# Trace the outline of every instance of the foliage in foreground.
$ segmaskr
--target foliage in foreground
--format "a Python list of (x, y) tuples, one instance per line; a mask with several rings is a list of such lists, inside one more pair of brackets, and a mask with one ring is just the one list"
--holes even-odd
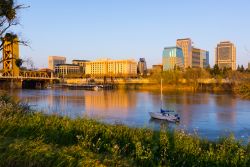
[(14, 102), (5, 96), (0, 97), (0, 166), (250, 166), (250, 145), (242, 145), (232, 137), (223, 139), (215, 143), (207, 141), (201, 140), (196, 136), (190, 136), (181, 131), (172, 133), (163, 128), (159, 132), (146, 129), (137, 129), (131, 128), (121, 125), (110, 125), (104, 124), (88, 119), (80, 119), (72, 120), (68, 118), (59, 117), (54, 115), (48, 116), (38, 113), (30, 111), (29, 106)]
[(245, 99), (250, 99), (250, 84), (249, 83), (247, 84), (241, 84), (235, 87), (235, 93), (241, 97)]

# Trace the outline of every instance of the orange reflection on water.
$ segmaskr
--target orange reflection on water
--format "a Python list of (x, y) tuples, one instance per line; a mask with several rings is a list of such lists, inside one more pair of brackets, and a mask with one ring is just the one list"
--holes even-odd
[(85, 111), (87, 115), (94, 115), (100, 117), (119, 117), (126, 117), (133, 111), (135, 107), (137, 102), (137, 98), (135, 93), (132, 92), (128, 93), (124, 91), (90, 91), (84, 93), (85, 101)]

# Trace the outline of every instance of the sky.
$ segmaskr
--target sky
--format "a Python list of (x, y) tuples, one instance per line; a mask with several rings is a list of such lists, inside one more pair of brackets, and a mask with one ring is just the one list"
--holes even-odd
[(238, 64), (242, 64), (246, 67), (250, 59), (250, 0), (180, 0), (176, 1), (172, 0), (70, 0), (17, 0), (17, 3), (26, 5), (31, 7), (22, 10), (18, 13), (20, 25), (11, 30), (18, 34), (21, 39), (29, 41), (29, 47), (20, 46), (20, 56), (24, 59), (31, 58), (37, 68), (43, 68), (48, 66), (48, 56), (65, 56), (68, 64), (74, 59), (96, 60), (100, 58), (123, 59), (133, 59), (137, 60), (143, 56), (146, 60), (149, 69), (154, 64), (161, 64), (163, 47), (176, 46), (176, 39), (183, 38), (191, 38), (194, 46), (203, 49), (208, 50), (210, 54), (210, 65), (214, 66), (215, 47), (221, 41), (229, 40), (236, 45), (237, 52), (236, 59)]

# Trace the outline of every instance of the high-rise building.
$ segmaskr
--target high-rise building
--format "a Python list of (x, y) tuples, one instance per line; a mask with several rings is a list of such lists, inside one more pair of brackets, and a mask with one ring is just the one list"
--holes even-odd
[(66, 62), (66, 57), (58, 56), (49, 56), (48, 59), (48, 68), (52, 70), (55, 70), (55, 66), (61, 64), (65, 64)]
[(195, 68), (199, 68), (201, 64), (201, 53), (200, 49), (196, 48), (192, 48), (192, 63), (190, 67)]
[(89, 74), (93, 76), (114, 76), (118, 77), (127, 76), (136, 76), (137, 74), (137, 65), (136, 61), (132, 60), (119, 60), (103, 59), (99, 59), (99, 60), (88, 62), (86, 62), (86, 74)]
[(215, 56), (216, 54), (215, 62), (219, 67), (220, 68), (225, 68), (223, 67), (230, 68), (233, 70), (236, 70), (236, 48), (233, 43), (232, 43), (229, 41), (224, 41), (219, 43), (216, 48), (216, 51)]
[[(203, 58), (203, 68), (209, 67), (209, 51), (204, 51), (204, 52), (202, 51), (203, 54), (201, 54), (205, 56), (205, 61)], [(205, 54), (203, 53), (205, 52)]]
[(178, 68), (176, 67), (183, 68), (184, 66), (184, 58), (182, 50), (180, 47), (175, 47), (175, 46), (173, 47), (165, 47), (163, 51), (162, 59), (163, 71), (174, 69), (175, 67)]
[(209, 52), (205, 50), (200, 49), (192, 47), (192, 63), (191, 67), (194, 68), (204, 68), (208, 67), (209, 63)]
[(181, 48), (183, 53), (184, 59), (184, 67), (187, 68), (192, 66), (192, 42), (190, 38), (187, 38), (183, 39), (177, 39), (176, 44), (176, 46)]
[(145, 58), (140, 58), (138, 64), (137, 71), (138, 69), (138, 74), (142, 75), (146, 75), (147, 73), (147, 67), (146, 63)]

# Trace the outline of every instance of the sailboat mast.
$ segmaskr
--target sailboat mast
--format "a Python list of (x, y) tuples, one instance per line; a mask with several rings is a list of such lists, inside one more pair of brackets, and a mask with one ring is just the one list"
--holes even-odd
[(162, 89), (162, 80), (164, 79), (161, 79), (161, 109), (163, 106), (163, 102)]

